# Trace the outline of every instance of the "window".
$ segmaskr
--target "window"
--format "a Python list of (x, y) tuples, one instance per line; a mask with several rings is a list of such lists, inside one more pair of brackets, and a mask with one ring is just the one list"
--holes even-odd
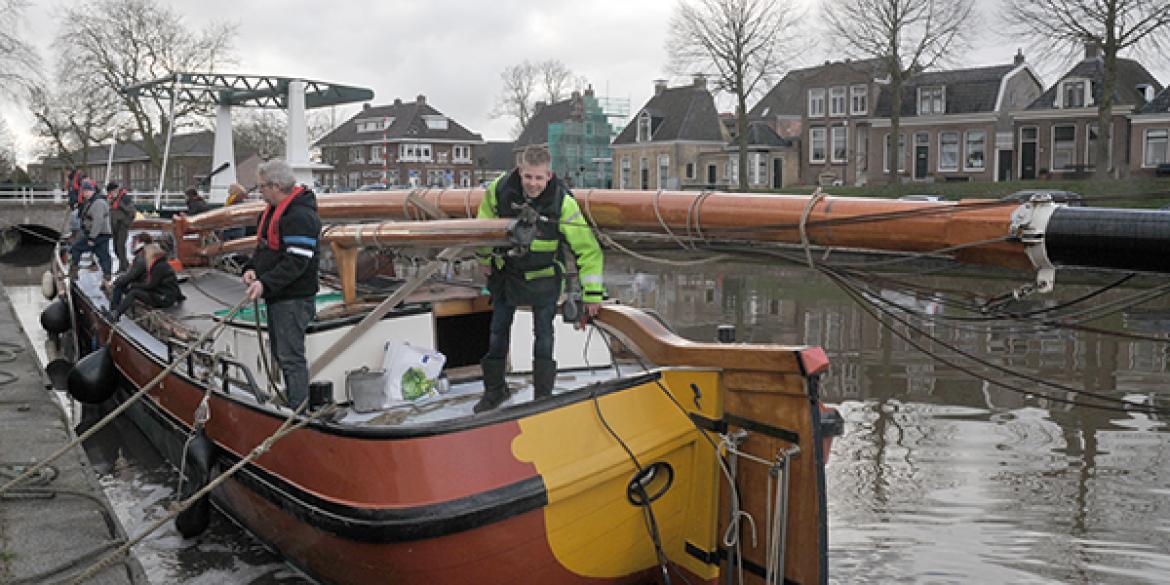
[(821, 127), (810, 128), (810, 149), (809, 153), (810, 159), (810, 163), (822, 163), (826, 161), (826, 129)]
[(825, 114), (825, 90), (821, 88), (809, 90), (808, 109), (808, 117), (823, 117)]
[(393, 122), (395, 118), (393, 117), (385, 117), (387, 118), (369, 119), (358, 120), (356, 123), (357, 125), (357, 132), (361, 133), (374, 132), (380, 132), (389, 127)]
[(626, 157), (622, 157), (620, 165), (620, 175), (619, 184), (622, 189), (630, 189), (631, 163), (630, 159), (627, 155)]
[(850, 88), (851, 107), (850, 112), (853, 115), (865, 115), (867, 112), (867, 105), (868, 97), (867, 86), (863, 85), (855, 85)]
[(436, 116), (432, 115), (430, 116), (424, 116), (427, 129), (434, 130), (448, 130), (448, 119), (444, 116)]
[[(905, 171), (906, 152), (904, 134), (899, 135), (897, 150), (897, 162), (898, 172)], [(890, 135), (887, 133), (885, 136), (885, 143), (883, 153), (883, 169), (885, 173), (889, 171), (890, 148), (891, 144)]]
[(847, 163), (847, 128), (842, 126), (831, 128), (831, 161), (834, 163)]
[(687, 180), (695, 180), (695, 174), (696, 166), (694, 162), (688, 162), (685, 166), (685, 176)]
[(469, 145), (455, 145), (453, 148), (453, 154), (454, 162), (471, 162), (471, 149)]
[(669, 178), (670, 164), (670, 159), (669, 155), (659, 155), (657, 158), (658, 171), (657, 180), (657, 185), (658, 189), (663, 189), (667, 188)]
[(403, 143), (399, 145), (399, 160), (409, 162), (427, 162), (431, 161), (432, 155), (432, 149), (430, 144)]
[(385, 152), (385, 147), (382, 145), (373, 145), (371, 153), (371, 162), (380, 162), (383, 160)]
[(1170, 131), (1164, 129), (1149, 129), (1144, 132), (1143, 167), (1153, 167), (1170, 162), (1170, 156), (1168, 156), (1168, 138), (1170, 138)]
[(640, 176), (640, 189), (645, 190), (649, 190), (649, 180), (650, 174), (648, 158), (644, 156), (640, 158), (640, 164), (639, 168)]
[(940, 115), (945, 114), (945, 88), (940, 86), (918, 88), (918, 115)]
[(364, 147), (359, 146), (355, 146), (350, 148), (350, 153), (349, 162), (354, 163), (364, 163)]
[(966, 131), (966, 157), (964, 161), (964, 170), (969, 171), (980, 171), (985, 169), (986, 165), (985, 157), (986, 143), (986, 131)]
[(1058, 97), (1059, 102), (1056, 107), (1069, 108), (1076, 108), (1085, 107), (1090, 104), (1087, 95), (1088, 81), (1083, 79), (1076, 80), (1067, 80), (1062, 82), (1060, 92)]
[(939, 137), (939, 171), (958, 171), (959, 167), (960, 146), (959, 132), (940, 132)]
[(1065, 169), (1074, 165), (1074, 159), (1076, 135), (1075, 126), (1071, 125), (1053, 126), (1052, 151), (1052, 170), (1055, 171)]
[(834, 87), (829, 89), (830, 103), (830, 116), (844, 116), (846, 113), (846, 87)]
[(643, 112), (639, 116), (637, 123), (637, 129), (636, 142), (646, 142), (651, 140), (651, 118), (647, 112)]
[(736, 184), (739, 180), (739, 166), (738, 153), (729, 156), (725, 168), (725, 174), (729, 184)]
[(471, 170), (460, 170), (460, 187), (471, 187)]

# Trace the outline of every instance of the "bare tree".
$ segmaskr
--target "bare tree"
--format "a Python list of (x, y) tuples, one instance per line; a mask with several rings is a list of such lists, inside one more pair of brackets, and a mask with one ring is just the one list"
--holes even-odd
[(1160, 57), (1164, 55), (1170, 35), (1170, 3), (1165, 0), (1102, 0), (1091, 2), (1080, 0), (1005, 0), (1005, 20), (1008, 27), (1033, 39), (1033, 46), (1042, 55), (1053, 53), (1071, 55), (1079, 53), (1087, 42), (1095, 44), (1100, 48), (1103, 64), (1103, 78), (1097, 103), (1098, 119), (1098, 139), (1095, 146), (1095, 160), (1109, 163), (1096, 165), (1095, 174), (1097, 178), (1105, 178), (1110, 170), (1109, 145), (1112, 140), (1112, 111), (1117, 79), (1117, 61), (1119, 53), (1126, 50), (1147, 50)]
[(823, 11), (830, 28), (857, 56), (883, 60), (891, 97), (891, 130), (887, 152), (890, 184), (899, 185), (898, 155), (904, 149), (900, 139), (900, 121), (904, 83), (914, 75), (941, 63), (963, 46), (970, 31), (974, 30), (973, 0), (824, 0)]
[(555, 59), (549, 59), (536, 65), (543, 82), (544, 96), (548, 103), (553, 103), (568, 98), (571, 91), (583, 88), (587, 82), (583, 77), (577, 76), (560, 61)]
[(9, 179), (16, 167), (15, 142), (6, 120), (3, 116), (0, 116), (0, 179)]
[[(256, 153), (261, 159), (268, 160), (285, 155), (288, 120), (287, 112), (282, 110), (261, 109), (244, 111), (233, 122), (234, 149), (238, 152)], [(329, 115), (322, 112), (313, 111), (306, 114), (307, 138), (311, 144), (332, 130)]]
[(47, 148), (49, 155), (62, 159), (69, 167), (83, 164), (88, 158), (90, 148), (113, 137), (115, 119), (120, 109), (119, 101), (113, 92), (103, 90), (90, 72), (74, 70), (67, 62), (59, 62), (53, 88), (39, 83), (28, 89), (28, 105), (34, 119), (33, 131)]
[(577, 76), (560, 61), (554, 58), (534, 64), (527, 60), (522, 63), (506, 67), (501, 76), (503, 86), (495, 107), (492, 112), (493, 117), (508, 117), (517, 119), (513, 129), (514, 136), (519, 136), (535, 113), (535, 104), (538, 90), (543, 89), (543, 102), (552, 103), (566, 99), (570, 91), (584, 87), (587, 82), (584, 77)]
[(24, 41), (20, 32), (23, 22), (23, 13), (28, 4), (22, 0), (0, 0), (0, 91), (13, 98), (23, 97), (23, 90), (36, 81), (40, 64), (39, 58), (34, 48)]
[(740, 191), (748, 191), (746, 100), (782, 70), (786, 61), (785, 54), (791, 46), (795, 29), (803, 17), (794, 0), (679, 0), (669, 25), (667, 48), (670, 71), (680, 74), (701, 72), (709, 74), (717, 89), (734, 95), (736, 102), (737, 133)]
[(126, 95), (121, 89), (140, 82), (169, 77), (183, 71), (212, 71), (231, 61), (231, 46), (235, 25), (215, 23), (197, 31), (190, 30), (173, 10), (153, 0), (87, 0), (66, 9), (62, 14), (57, 40), (62, 62), (69, 64), (71, 71), (85, 71), (97, 76), (100, 81), (91, 91), (110, 92), (132, 119), (134, 127), (142, 140), (143, 148), (155, 169), (161, 166), (165, 137), (171, 124), (177, 129), (202, 124), (197, 118), (211, 114), (205, 105), (176, 102), (173, 119), (170, 115), (169, 101), (161, 98)]

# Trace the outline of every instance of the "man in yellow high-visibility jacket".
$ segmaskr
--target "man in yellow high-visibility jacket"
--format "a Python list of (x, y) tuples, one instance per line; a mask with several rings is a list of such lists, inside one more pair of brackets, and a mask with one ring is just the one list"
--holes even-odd
[(516, 307), (526, 305), (532, 307), (534, 325), (533, 374), (534, 395), (537, 399), (551, 395), (558, 367), (553, 358), (553, 323), (564, 280), (564, 242), (575, 256), (585, 309), (590, 318), (596, 316), (603, 298), (603, 253), (574, 198), (565, 185), (552, 175), (549, 151), (543, 147), (528, 147), (522, 153), (519, 167), (490, 183), (478, 211), (478, 218), (515, 217), (528, 206), (541, 218), (536, 224), (536, 235), (525, 254), (519, 256), (502, 254), (489, 248), (480, 250), (481, 269), (488, 278), (488, 287), (492, 294), (493, 314), (490, 329), (489, 350), (481, 362), (484, 374), (484, 397), (473, 407), (476, 413), (493, 409), (509, 397), (505, 377), (511, 327)]

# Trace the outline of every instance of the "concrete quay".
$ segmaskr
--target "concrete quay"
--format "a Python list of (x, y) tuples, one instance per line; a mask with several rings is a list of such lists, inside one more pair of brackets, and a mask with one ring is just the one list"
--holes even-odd
[[(85, 452), (79, 444), (32, 478), (0, 496), (0, 583), (16, 585), (48, 583), (68, 583), (77, 574), (125, 542), (126, 536), (103, 493)], [(0, 485), (5, 484), (29, 466), (43, 460), (74, 439), (66, 414), (54, 395), (46, 386), (47, 379), (35, 352), (16, 315), (4, 287), (0, 284), (0, 360)], [(136, 585), (149, 583), (140, 565), (132, 555), (105, 568), (85, 583), (105, 585)]]

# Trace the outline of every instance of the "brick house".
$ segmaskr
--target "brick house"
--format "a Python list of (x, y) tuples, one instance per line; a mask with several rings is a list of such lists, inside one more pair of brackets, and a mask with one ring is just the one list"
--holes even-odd
[(488, 141), (476, 148), (475, 184), (481, 184), (493, 180), (501, 174), (511, 171), (517, 165), (514, 141)]
[(613, 129), (591, 86), (583, 92), (574, 91), (570, 98), (549, 104), (537, 101), (533, 115), (517, 140), (514, 147), (517, 154), (529, 145), (544, 145), (550, 150), (552, 171), (574, 187), (603, 188), (610, 182), (612, 173), (609, 167), (613, 157), (608, 144)]
[(314, 144), (322, 152), (322, 162), (333, 166), (333, 170), (315, 171), (319, 184), (340, 190), (353, 189), (364, 185), (384, 182), (390, 185), (453, 187), (467, 187), (473, 184), (476, 166), (476, 149), (485, 144), (481, 136), (468, 130), (427, 103), (425, 96), (419, 95), (415, 102), (405, 103), (396, 98), (391, 105), (373, 106), (365, 105), (362, 110)]
[[(110, 159), (110, 145), (91, 146), (86, 153), (73, 152), (73, 159), (81, 169), (104, 184), (112, 180), (133, 191), (154, 191), (158, 189), (159, 169), (152, 164), (140, 141), (118, 143), (114, 147), (110, 177), (106, 178), (106, 166)], [(209, 131), (176, 134), (172, 137), (166, 176), (163, 191), (180, 192), (197, 184), (210, 173), (213, 161), (214, 133)], [(44, 159), (29, 166), (30, 177), (39, 182), (63, 185), (70, 166), (65, 159), (53, 157)], [(242, 183), (254, 181), (255, 168), (259, 161), (255, 155), (237, 150), (236, 173)], [(252, 175), (246, 174), (250, 168)]]
[(1170, 86), (1161, 91), (1130, 117), (1131, 126), (1128, 150), (1131, 154), (1129, 167), (1131, 176), (1150, 176), (1170, 173), (1170, 104)]
[(679, 189), (728, 184), (727, 176), (730, 171), (726, 149), (730, 137), (722, 124), (712, 96), (707, 88), (705, 76), (696, 75), (691, 85), (669, 88), (664, 80), (655, 81), (655, 93), (610, 144), (613, 155), (613, 187), (620, 189)]
[[(1091, 172), (1096, 166), (1094, 147), (1097, 139), (1098, 120), (1097, 103), (1101, 100), (1104, 64), (1097, 47), (1088, 45), (1085, 52), (1085, 57), (1023, 111), (1015, 115), (1015, 128), (1019, 158), (1019, 178), (1032, 179), (1050, 173), (1054, 176), (1079, 177)], [(1134, 149), (1133, 137), (1129, 138), (1129, 117), (1147, 104), (1163, 86), (1138, 62), (1118, 57), (1111, 125), (1110, 168), (1117, 175), (1132, 168), (1141, 168), (1140, 149)]]
[[(1032, 104), (1043, 93), (1043, 84), (1020, 53), (1013, 64), (1005, 65), (920, 73), (911, 77), (903, 86), (898, 163), (899, 174), (907, 181), (1000, 181), (1016, 178), (1016, 157), (1013, 136), (1013, 116)], [(892, 102), (888, 86), (882, 86), (873, 115), (868, 154), (869, 180), (877, 181), (888, 172)]]

